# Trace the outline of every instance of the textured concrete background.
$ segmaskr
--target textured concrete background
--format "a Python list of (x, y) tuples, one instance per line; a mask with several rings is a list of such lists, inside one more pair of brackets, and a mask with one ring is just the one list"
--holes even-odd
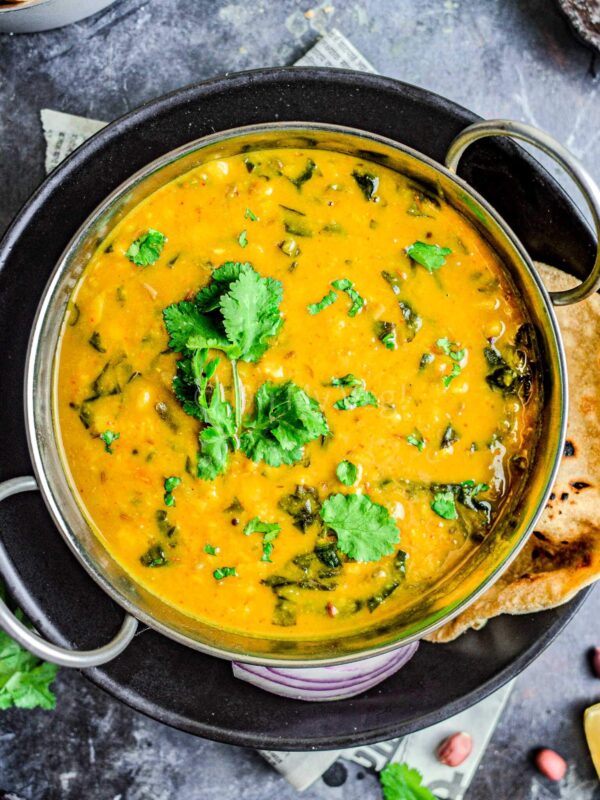
[[(600, 83), (592, 54), (574, 39), (551, 0), (336, 0), (317, 5), (308, 0), (229, 2), (225, 0), (121, 0), (115, 6), (79, 24), (51, 33), (16, 37), (0, 36), (0, 232), (43, 178), (44, 146), (38, 111), (44, 106), (108, 121), (162, 92), (226, 71), (294, 62), (330, 26), (340, 28), (381, 72), (438, 92), (486, 117), (509, 116), (541, 126), (566, 143), (600, 180)], [(54, 712), (4, 712), (0, 717), (0, 786), (29, 800), (202, 800), (243, 798), (247, 800), (290, 800), (298, 795), (253, 752), (207, 742), (166, 728), (124, 707), (74, 673), (63, 673), (58, 682), (58, 709)], [(556, 643), (520, 677), (502, 721), (466, 800), (600, 800), (600, 785), (594, 776), (580, 726), (583, 707), (600, 700), (600, 681), (591, 677), (585, 651), (600, 642), (600, 594), (596, 592)], [(380, 796), (375, 776), (352, 766), (332, 771), (302, 796), (307, 800), (374, 800)], [(531, 751), (542, 744), (557, 748), (571, 762), (565, 783), (555, 787), (538, 776), (530, 763)], [(316, 13), (309, 21), (303, 13), (312, 7)]]

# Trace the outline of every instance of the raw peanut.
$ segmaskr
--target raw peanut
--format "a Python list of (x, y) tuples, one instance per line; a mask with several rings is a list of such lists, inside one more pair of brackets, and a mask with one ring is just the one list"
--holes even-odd
[(472, 748), (472, 738), (468, 733), (462, 732), (458, 732), (446, 738), (440, 745), (437, 751), (438, 760), (443, 764), (453, 767), (458, 766), (464, 762), (471, 752)]
[(567, 763), (559, 754), (552, 750), (545, 748), (538, 751), (535, 757), (535, 764), (540, 773), (552, 781), (560, 781), (566, 773), (567, 769)]
[(592, 656), (592, 664), (595, 675), (600, 679), (600, 647), (596, 647), (593, 651)]

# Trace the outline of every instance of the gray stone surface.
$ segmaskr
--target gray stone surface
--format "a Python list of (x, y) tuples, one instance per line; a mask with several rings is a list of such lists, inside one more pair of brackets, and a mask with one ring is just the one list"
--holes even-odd
[[(0, 230), (4, 229), (21, 204), (43, 178), (44, 147), (38, 111), (43, 106), (101, 119), (111, 119), (165, 91), (226, 71), (293, 62), (332, 24), (341, 29), (382, 73), (437, 91), (485, 116), (509, 116), (540, 125), (567, 144), (600, 180), (600, 78), (594, 75), (594, 56), (574, 39), (550, 0), (334, 0), (317, 5), (305, 0), (230, 2), (223, 0), (122, 0), (108, 10), (70, 28), (44, 34), (0, 38)], [(152, 722), (108, 697), (77, 674), (62, 674), (58, 682), (58, 708), (54, 713), (9, 711), (0, 715), (0, 786), (31, 800), (144, 800), (234, 798), (249, 800), (287, 800), (297, 796), (255, 753), (200, 740)], [(585, 650), (600, 642), (600, 595), (596, 592), (556, 642), (522, 675), (466, 800), (600, 800), (600, 785), (595, 778), (582, 735), (581, 716), (584, 706), (600, 700), (600, 682), (590, 675)], [(346, 782), (337, 788), (321, 781), (302, 796), (308, 800), (368, 800), (380, 797), (375, 777), (349, 765)], [(530, 760), (532, 749), (543, 744), (559, 749), (571, 763), (569, 777), (561, 786), (552, 786), (536, 775)], [(303, 13), (312, 7), (316, 11), (309, 21)]]

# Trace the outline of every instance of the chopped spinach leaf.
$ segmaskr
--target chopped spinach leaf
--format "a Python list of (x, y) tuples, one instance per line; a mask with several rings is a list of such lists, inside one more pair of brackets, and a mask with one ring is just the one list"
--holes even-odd
[(430, 504), (433, 511), (441, 517), (448, 520), (454, 520), (458, 518), (458, 515), (455, 502), (455, 494), (451, 491), (446, 491), (444, 492), (436, 492), (432, 503)]
[(449, 423), (446, 428), (442, 436), (440, 444), (442, 448), (446, 449), (453, 446), (459, 440), (459, 436), (453, 427), (451, 423)]
[(378, 338), (387, 349), (393, 350), (397, 349), (397, 345), (396, 324), (392, 322), (382, 321), (377, 321), (375, 324), (375, 332)]
[(369, 172), (360, 172), (357, 170), (353, 170), (352, 176), (363, 194), (366, 200), (375, 202), (379, 199), (376, 194), (379, 187), (379, 177)]
[(301, 191), (303, 184), (312, 178), (314, 173), (316, 169), (316, 165), (314, 161), (309, 158), (303, 171), (295, 178), (288, 178), (294, 185), (299, 191)]
[(94, 331), (90, 337), (88, 341), (91, 346), (96, 350), (101, 353), (107, 353), (106, 348), (102, 345), (101, 337), (98, 331)]
[(294, 526), (304, 533), (320, 518), (320, 513), (321, 505), (318, 492), (314, 487), (303, 485), (298, 485), (294, 493), (284, 496), (279, 502), (279, 507), (292, 517)]
[(142, 565), (152, 568), (165, 566), (168, 564), (168, 560), (160, 544), (155, 544), (150, 547), (140, 558)]
[(330, 380), (330, 385), (334, 387), (345, 387), (360, 386), (364, 386), (364, 381), (351, 374), (346, 375), (338, 378), (335, 377)]
[(263, 554), (260, 561), (271, 562), (270, 556), (273, 549), (273, 542), (278, 536), (281, 530), (281, 526), (277, 523), (269, 523), (262, 521), (257, 517), (253, 517), (246, 525), (243, 531), (245, 535), (250, 535), (253, 533), (263, 533)]
[(181, 478), (176, 476), (172, 476), (165, 479), (164, 484), (164, 492), (165, 490), (164, 499), (165, 505), (171, 507), (176, 505), (175, 500), (173, 493), (174, 489), (178, 487), (182, 483)]

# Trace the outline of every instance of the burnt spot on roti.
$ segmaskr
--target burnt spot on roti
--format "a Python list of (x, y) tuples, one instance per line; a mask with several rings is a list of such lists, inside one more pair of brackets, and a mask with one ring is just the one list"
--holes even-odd
[(574, 443), (570, 440), (568, 438), (565, 442), (563, 454), (565, 458), (575, 457), (576, 451)]
[(576, 493), (578, 493), (583, 490), (590, 488), (592, 484), (588, 482), (583, 480), (577, 481), (571, 481), (570, 486), (574, 489)]
[(536, 545), (533, 549), (531, 555), (534, 565), (534, 572), (542, 572), (564, 568), (576, 569), (588, 567), (592, 562), (592, 553), (595, 545), (586, 535), (576, 540), (572, 541), (563, 540), (556, 544), (548, 540), (542, 545)]
[(560, 500), (563, 502), (567, 500), (569, 497), (569, 493), (567, 492), (562, 492), (560, 496)]

